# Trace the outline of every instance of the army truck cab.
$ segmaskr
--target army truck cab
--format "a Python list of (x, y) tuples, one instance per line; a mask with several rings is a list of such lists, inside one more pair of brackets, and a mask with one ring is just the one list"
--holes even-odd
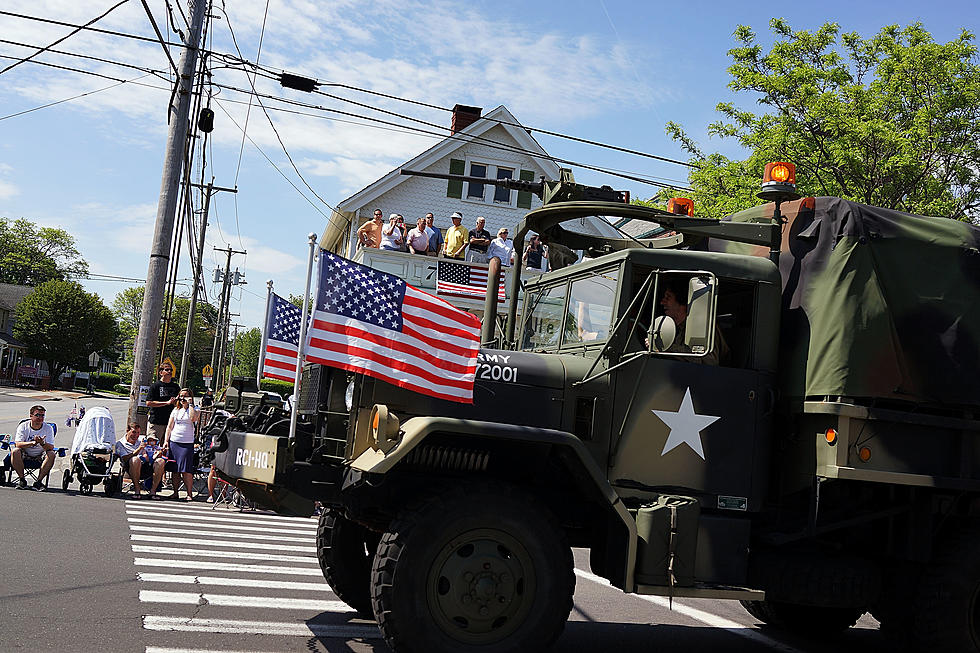
[[(309, 512), (315, 500), (324, 505), (317, 536), (318, 557), (325, 577), (339, 597), (365, 616), (372, 616), (395, 651), (541, 651), (558, 637), (570, 612), (575, 579), (571, 547), (588, 548), (591, 571), (627, 593), (740, 600), (755, 618), (784, 628), (825, 633), (847, 628), (871, 610), (886, 633), (913, 651), (980, 651), (979, 455), (975, 414), (979, 336), (977, 230), (967, 225), (885, 211), (828, 197), (798, 200), (784, 183), (770, 204), (718, 222), (608, 200), (553, 201), (525, 216), (514, 239), (519, 252), (529, 231), (586, 254), (583, 262), (526, 280), (510, 275), (512, 298), (523, 288), (523, 305), (511, 302), (502, 341), (478, 354), (472, 405), (425, 397), (362, 374), (306, 365), (296, 409), (303, 418), (294, 439), (229, 427), (221, 435), (216, 462), (223, 475), (253, 498), (282, 512)], [(683, 249), (659, 248), (649, 240), (598, 238), (574, 227), (585, 216), (647, 219), (684, 235)], [(950, 267), (935, 279), (926, 274), (940, 260)], [(900, 261), (911, 268), (887, 279)]]

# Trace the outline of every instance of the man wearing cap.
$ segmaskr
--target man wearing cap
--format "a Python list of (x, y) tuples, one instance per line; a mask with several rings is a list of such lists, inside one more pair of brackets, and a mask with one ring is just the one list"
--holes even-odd
[(469, 251), (467, 255), (467, 260), (480, 263), (484, 263), (488, 262), (488, 250), (491, 240), (491, 235), (485, 228), (485, 217), (479, 216), (476, 220), (475, 229), (470, 233), (469, 240)]
[(454, 212), (450, 217), (453, 226), (447, 231), (445, 239), (445, 254), (448, 258), (452, 258), (462, 260), (468, 243), (468, 232), (466, 228), (461, 226), (462, 216), (460, 212)]
[(426, 252), (427, 256), (438, 256), (444, 247), (442, 231), (434, 226), (434, 216), (431, 212), (426, 214), (425, 219), (426, 224), (425, 229), (427, 235), (429, 239), (429, 243)]
[(498, 229), (497, 237), (490, 242), (487, 253), (487, 259), (498, 257), (503, 267), (508, 267), (512, 265), (514, 256), (514, 246), (513, 241), (508, 238), (509, 229), (505, 228)]

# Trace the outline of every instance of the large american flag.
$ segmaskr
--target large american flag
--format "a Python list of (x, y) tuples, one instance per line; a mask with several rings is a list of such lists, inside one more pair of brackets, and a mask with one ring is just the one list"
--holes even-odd
[(318, 269), (318, 287), (312, 323), (310, 327), (306, 361), (313, 362), (362, 373), (429, 396), (472, 404), (477, 355), (480, 345), (480, 322), (478, 318), (408, 284), (398, 277), (353, 262), (326, 251), (321, 251)]
[[(484, 298), (486, 295), (488, 279), (488, 271), (486, 267), (448, 261), (439, 261), (438, 266), (436, 289), (437, 294), (453, 296), (475, 297)], [(505, 271), (501, 268), (498, 289), (498, 299), (502, 301), (505, 297)]]
[(264, 332), (264, 362), (261, 377), (278, 379), (291, 382), (295, 381), (295, 375), (297, 362), (300, 327), (302, 319), (302, 310), (273, 292), (267, 316), (267, 321)]

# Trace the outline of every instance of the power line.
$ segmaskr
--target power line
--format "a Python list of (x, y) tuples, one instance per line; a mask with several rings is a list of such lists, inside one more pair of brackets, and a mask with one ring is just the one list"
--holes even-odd
[[(50, 53), (85, 59), (141, 71), (156, 75), (162, 79), (169, 81), (165, 76), (166, 71), (162, 71), (105, 58), (62, 50), (48, 49)], [(0, 43), (22, 47), (32, 48), (38, 46), (20, 42), (4, 39), (0, 39)], [(31, 60), (29, 63), (44, 63)]]
[(114, 84), (60, 100), (52, 102), (26, 110), (0, 117), (0, 121), (11, 118), (27, 114), (35, 111), (78, 99), (97, 93), (114, 88), (126, 83), (130, 83), (150, 75), (146, 74), (131, 80), (124, 80)]
[(129, 0), (121, 0), (117, 4), (84, 25), (78, 26), (68, 34), (47, 46), (41, 48), (29, 56), (14, 63), (0, 71), (0, 76), (19, 65), (28, 61), (52, 47), (66, 40), (83, 29), (87, 28), (91, 25), (97, 22), (106, 16), (120, 6), (126, 3)]
[(150, 8), (145, 0), (141, 0), (143, 6), (154, 30), (170, 63), (175, 75), (179, 76), (179, 72), (177, 68), (176, 64), (173, 60), (164, 38), (160, 31)]

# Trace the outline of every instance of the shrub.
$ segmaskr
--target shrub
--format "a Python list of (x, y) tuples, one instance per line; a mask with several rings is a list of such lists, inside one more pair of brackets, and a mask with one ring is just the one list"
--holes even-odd
[(122, 384), (116, 384), (112, 389), (116, 392), (122, 393), (129, 394), (130, 390), (130, 386)]
[(115, 389), (113, 387), (120, 383), (120, 375), (111, 373), (100, 372), (92, 374), (96, 389), (107, 390)]
[(260, 383), (260, 389), (279, 393), (286, 400), (293, 392), (294, 383), (292, 383), (275, 379), (262, 379)]

